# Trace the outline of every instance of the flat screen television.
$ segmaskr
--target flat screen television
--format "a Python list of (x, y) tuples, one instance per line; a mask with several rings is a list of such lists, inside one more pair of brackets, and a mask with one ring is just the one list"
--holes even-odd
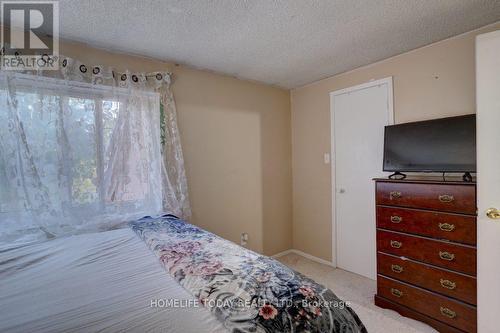
[(476, 172), (476, 116), (472, 115), (454, 117), (386, 126), (384, 138), (384, 157), (383, 170), (393, 172)]

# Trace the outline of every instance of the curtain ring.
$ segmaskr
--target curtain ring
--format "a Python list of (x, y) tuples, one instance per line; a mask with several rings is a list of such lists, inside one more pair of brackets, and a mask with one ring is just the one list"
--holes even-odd
[(100, 68), (97, 66), (93, 68), (93, 74), (96, 75), (100, 73)]
[(137, 83), (139, 80), (137, 76), (138, 75), (133, 74), (135, 75), (131, 75), (133, 76), (131, 77), (133, 82)]
[(156, 79), (158, 80), (162, 80), (163, 78), (162, 74), (161, 73), (157, 73), (156, 75)]
[(122, 74), (121, 77), (121, 81), (125, 81), (127, 79), (127, 75), (126, 74)]
[(82, 64), (79, 68), (82, 73), (86, 73), (87, 71), (87, 70), (86, 66)]

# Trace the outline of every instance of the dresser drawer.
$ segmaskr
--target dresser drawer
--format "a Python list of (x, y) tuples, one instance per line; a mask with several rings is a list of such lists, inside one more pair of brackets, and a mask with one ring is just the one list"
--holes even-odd
[(376, 184), (376, 201), (378, 205), (385, 205), (426, 209), (469, 214), (476, 214), (476, 199), (475, 186), (471, 185), (453, 184), (439, 184), (392, 182), (386, 182), (378, 181)]
[(376, 209), (377, 227), (387, 229), (441, 239), (446, 239), (452, 241), (473, 245), (476, 245), (476, 217), (472, 216), (434, 212), (394, 207), (378, 206)]
[(475, 276), (476, 274), (476, 249), (470, 246), (454, 244), (442, 241), (433, 240), (421, 237), (386, 231), (377, 230), (377, 250), (383, 252), (400, 256), (404, 256), (422, 262), (431, 264)]
[(377, 270), (379, 274), (385, 275), (402, 281), (407, 282), (432, 291), (472, 304), (476, 305), (476, 279), (472, 277), (427, 265), (410, 260), (381, 253), (377, 253)]
[(377, 291), (378, 295), (386, 298), (394, 302), (404, 305), (438, 320), (446, 323), (452, 326), (463, 330), (467, 332), (476, 332), (477, 328), (476, 307), (460, 302), (455, 301), (447, 297), (435, 294), (431, 292), (378, 275)]

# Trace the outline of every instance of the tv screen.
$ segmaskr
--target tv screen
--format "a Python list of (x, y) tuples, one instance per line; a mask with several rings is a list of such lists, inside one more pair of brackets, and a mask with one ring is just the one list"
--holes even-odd
[(394, 125), (385, 127), (384, 150), (384, 161), (383, 170), (393, 172), (476, 172), (476, 118), (474, 114), (470, 115)]

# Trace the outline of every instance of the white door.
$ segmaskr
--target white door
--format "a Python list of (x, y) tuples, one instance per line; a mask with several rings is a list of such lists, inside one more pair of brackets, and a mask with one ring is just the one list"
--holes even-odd
[(331, 93), (332, 147), (333, 212), (333, 238), (335, 243), (333, 256), (337, 267), (374, 279), (376, 278), (376, 246), (375, 203), (374, 185), (372, 178), (382, 176), (384, 126), (393, 123), (392, 96), (392, 77)]
[(478, 265), (477, 269), (478, 303), (478, 333), (499, 332), (498, 321), (500, 314), (500, 219), (494, 219), (487, 216), (486, 211), (490, 208), (500, 209), (500, 75), (500, 30), (495, 32), (477, 36), (476, 43), (477, 134), (477, 152), (478, 226)]

